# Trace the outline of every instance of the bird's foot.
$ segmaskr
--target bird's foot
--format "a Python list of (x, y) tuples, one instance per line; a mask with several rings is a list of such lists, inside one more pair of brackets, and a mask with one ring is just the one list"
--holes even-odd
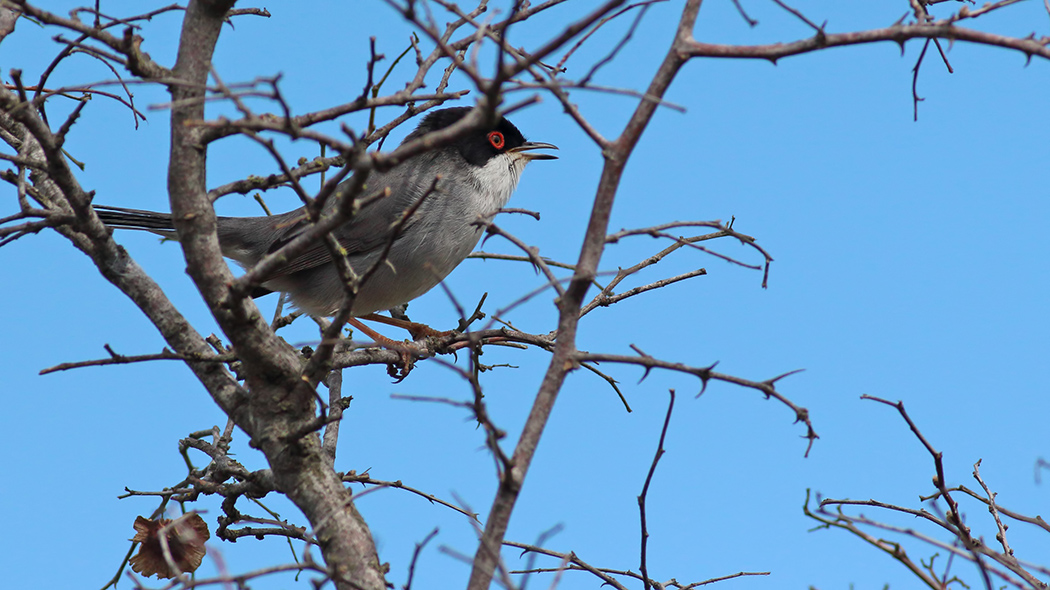
[(395, 383), (399, 383), (405, 379), (414, 367), (416, 355), (404, 349), (395, 349), (399, 354), (401, 362), (388, 364), (387, 369), (388, 375), (393, 378)]
[(378, 346), (397, 352), (400, 358), (399, 363), (392, 363), (388, 365), (388, 374), (398, 382), (406, 378), (414, 366), (415, 359), (419, 357), (421, 352), (417, 346), (410, 342), (399, 342), (386, 337), (376, 332), (355, 318), (349, 318), (348, 323), (356, 328), (366, 335), (373, 339)]
[(425, 338), (438, 338), (450, 336), (456, 332), (452, 331), (439, 331), (432, 328), (425, 324), (402, 320), (373, 313), (358, 317), (364, 319), (402, 328), (408, 331), (413, 340), (419, 340)]

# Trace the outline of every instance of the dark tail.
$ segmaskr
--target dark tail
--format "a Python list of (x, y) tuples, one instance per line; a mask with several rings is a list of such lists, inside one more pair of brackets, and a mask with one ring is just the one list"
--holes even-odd
[[(99, 205), (93, 205), (97, 215), (107, 226), (116, 229), (129, 229), (149, 231), (167, 237), (175, 239), (176, 235), (170, 214), (150, 211)], [(260, 285), (252, 290), (251, 296), (255, 298), (274, 292)], [(253, 261), (249, 261), (244, 264), (249, 264)]]
[(162, 235), (173, 237), (174, 228), (170, 214), (149, 211), (97, 205), (93, 205), (96, 213), (106, 225), (118, 229), (132, 229), (150, 231)]

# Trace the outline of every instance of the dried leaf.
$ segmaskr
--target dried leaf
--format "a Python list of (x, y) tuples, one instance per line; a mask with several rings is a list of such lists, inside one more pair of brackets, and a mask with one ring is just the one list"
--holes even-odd
[[(206, 552), (205, 542), (211, 537), (206, 524), (198, 514), (192, 513), (175, 520), (167, 519), (153, 520), (138, 516), (134, 524), (136, 534), (131, 541), (141, 543), (138, 553), (129, 560), (132, 570), (146, 577), (156, 574), (159, 578), (172, 578), (181, 573), (192, 573), (199, 567)], [(166, 541), (167, 557), (162, 540), (162, 535)], [(171, 565), (176, 567), (178, 571), (173, 571)]]

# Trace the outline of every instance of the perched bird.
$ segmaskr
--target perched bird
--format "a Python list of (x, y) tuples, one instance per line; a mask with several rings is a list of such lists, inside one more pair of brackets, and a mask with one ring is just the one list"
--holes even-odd
[[(552, 155), (532, 151), (541, 148), (558, 149), (549, 143), (528, 142), (512, 123), (501, 116), (493, 128), (468, 135), (449, 145), (413, 156), (387, 171), (370, 173), (363, 195), (377, 195), (388, 189), (387, 195), (366, 206), (332, 233), (347, 253), (348, 262), (357, 274), (363, 273), (382, 256), (390, 242), (385, 262), (361, 286), (350, 311), (357, 317), (397, 307), (429, 291), (459, 265), (478, 243), (485, 229), (478, 218), (489, 218), (507, 204), (528, 161), (557, 158)], [(345, 290), (329, 251), (320, 241), (264, 278), (261, 285), (268, 290), (286, 292), (297, 307), (316, 316), (334, 315), (344, 300)], [(309, 226), (304, 207), (284, 214), (256, 217), (217, 217), (217, 233), (223, 255), (249, 268), (299, 235)], [(96, 213), (110, 227), (146, 230), (177, 239), (170, 214), (96, 205)], [(425, 116), (414, 131), (405, 138), (404, 143), (456, 123), (472, 109), (463, 107), (432, 111)], [(395, 232), (395, 228), (402, 214), (418, 204), (417, 208)], [(326, 213), (335, 207), (337, 198), (326, 202)]]

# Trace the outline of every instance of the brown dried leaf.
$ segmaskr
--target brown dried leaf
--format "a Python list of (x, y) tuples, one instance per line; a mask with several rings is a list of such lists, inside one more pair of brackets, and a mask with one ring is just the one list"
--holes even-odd
[[(191, 573), (199, 567), (206, 552), (205, 542), (211, 537), (206, 524), (198, 514), (190, 513), (175, 520), (167, 519), (153, 520), (138, 516), (134, 524), (136, 534), (131, 541), (141, 543), (138, 553), (129, 560), (132, 570), (146, 577), (156, 574), (160, 578), (171, 578), (181, 573)], [(167, 543), (167, 555), (166, 559), (164, 544), (161, 540), (162, 534)], [(172, 570), (172, 564), (176, 567), (177, 571)]]

